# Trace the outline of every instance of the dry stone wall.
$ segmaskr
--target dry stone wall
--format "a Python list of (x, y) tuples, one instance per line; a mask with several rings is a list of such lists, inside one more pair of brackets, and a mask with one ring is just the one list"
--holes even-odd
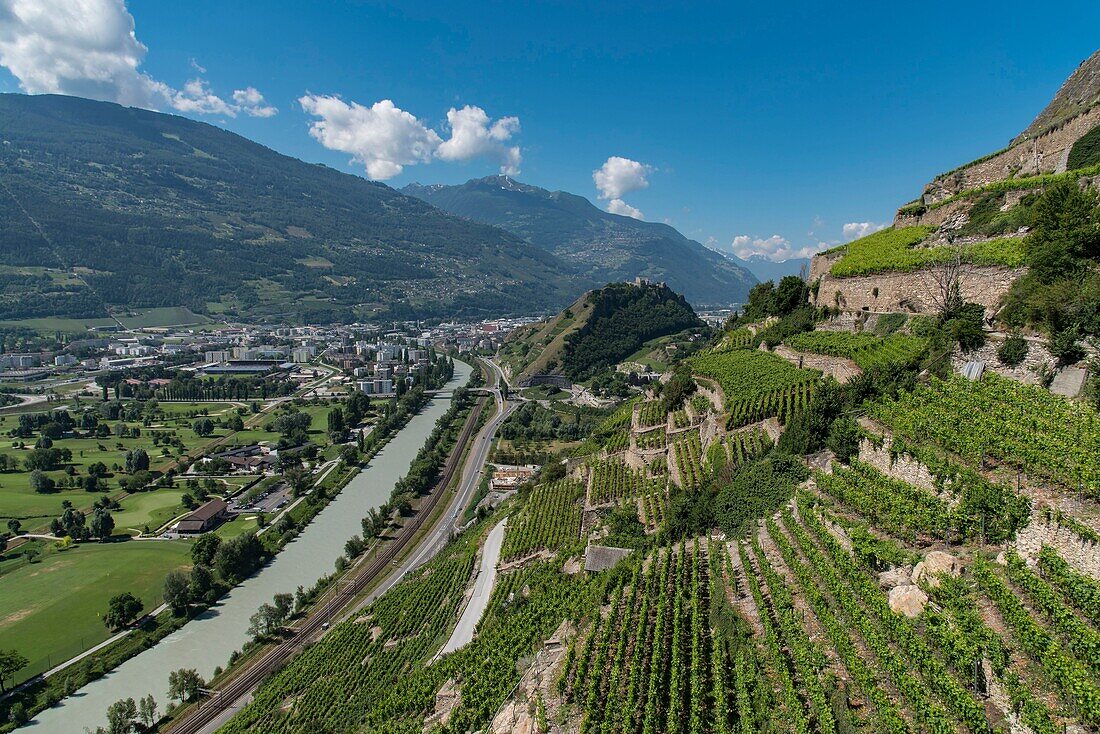
[(1057, 173), (1065, 171), (1070, 150), (1076, 141), (1100, 123), (1100, 107), (1096, 107), (1070, 120), (1063, 125), (1035, 138), (1023, 141), (987, 159), (935, 179), (925, 188), (922, 199), (926, 205), (934, 204), (966, 190), (1015, 177), (1022, 177), (1046, 173)]
[(987, 370), (1026, 384), (1039, 384), (1041, 380), (1038, 372), (1045, 367), (1052, 369), (1057, 361), (1047, 348), (1043, 340), (1031, 337), (1026, 337), (1029, 347), (1027, 355), (1022, 363), (1014, 367), (1000, 363), (997, 354), (997, 350), (1007, 337), (1003, 334), (987, 335), (986, 345), (963, 353), (956, 345), (951, 357), (953, 369), (958, 373), (966, 363), (972, 361), (984, 361)]
[[(939, 268), (929, 268), (911, 272), (891, 272), (840, 278), (831, 275), (827, 268), (817, 262), (819, 258), (824, 261), (827, 257), (819, 256), (814, 259), (815, 271), (821, 273), (817, 294), (813, 304), (819, 307), (826, 306), (848, 311), (899, 312), (929, 314), (938, 312), (940, 298), (937, 277), (943, 271)], [(962, 274), (958, 280), (964, 301), (982, 304), (990, 314), (998, 307), (1000, 299), (1009, 289), (1012, 283), (1026, 272), (1023, 268), (975, 267)]]
[(883, 446), (879, 447), (866, 438), (860, 439), (858, 460), (872, 466), (882, 473), (895, 479), (934, 493), (938, 492), (935, 479), (931, 472), (925, 465), (905, 454), (895, 457), (891, 456), (890, 449), (893, 443), (888, 436), (883, 438)]
[(1028, 559), (1035, 559), (1044, 545), (1052, 547), (1074, 569), (1095, 579), (1100, 580), (1100, 546), (1082, 538), (1073, 531), (1054, 522), (1048, 522), (1044, 512), (1040, 511), (1033, 512), (1031, 521), (1028, 526), (1018, 531), (1014, 545), (1019, 554)]

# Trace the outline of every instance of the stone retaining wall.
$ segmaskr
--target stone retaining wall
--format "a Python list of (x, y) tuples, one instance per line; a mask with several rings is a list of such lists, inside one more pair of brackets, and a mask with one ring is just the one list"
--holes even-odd
[(1022, 364), (1013, 367), (1002, 364), (997, 357), (997, 350), (1007, 337), (1003, 335), (988, 335), (985, 346), (964, 353), (956, 346), (951, 357), (953, 370), (959, 373), (967, 361), (984, 361), (988, 370), (1026, 384), (1040, 384), (1040, 378), (1038, 372), (1044, 365), (1052, 369), (1057, 361), (1047, 348), (1045, 343), (1042, 339), (1028, 337), (1029, 351)]
[(1100, 546), (1082, 538), (1071, 530), (1054, 523), (1048, 524), (1041, 510), (1032, 514), (1031, 524), (1017, 532), (1014, 547), (1021, 556), (1030, 559), (1036, 559), (1043, 545), (1051, 546), (1074, 569), (1095, 579), (1100, 580)]
[[(840, 278), (830, 275), (827, 267), (818, 267), (821, 273), (815, 305), (851, 311), (894, 312), (930, 314), (937, 313), (941, 307), (936, 275), (943, 271), (939, 268), (929, 268), (911, 272), (890, 272)], [(1025, 273), (1025, 269), (996, 266), (971, 268), (959, 277), (960, 287), (964, 301), (982, 304), (990, 314), (998, 307), (1001, 298), (1016, 280)]]
[(798, 352), (784, 345), (779, 345), (772, 352), (801, 368), (816, 369), (827, 375), (831, 376), (842, 384), (861, 374), (862, 370), (852, 360), (813, 353)]
[(922, 195), (925, 204), (932, 204), (969, 189), (976, 188), (999, 181), (1045, 173), (1060, 173), (1066, 170), (1069, 152), (1075, 142), (1100, 123), (1100, 106), (1070, 120), (1061, 126), (1035, 138), (1023, 141), (988, 159), (935, 179), (927, 185)]
[(893, 441), (888, 437), (884, 437), (882, 448), (877, 447), (869, 440), (865, 438), (860, 440), (858, 460), (872, 466), (882, 473), (893, 478), (934, 493), (938, 492), (935, 479), (931, 471), (924, 465), (906, 454), (896, 457), (892, 457), (890, 451)]

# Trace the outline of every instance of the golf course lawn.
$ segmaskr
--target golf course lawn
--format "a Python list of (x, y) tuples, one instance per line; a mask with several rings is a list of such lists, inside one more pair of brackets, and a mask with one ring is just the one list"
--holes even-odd
[(186, 541), (132, 541), (87, 543), (44, 555), (39, 562), (22, 566), (0, 577), (0, 649), (16, 649), (31, 661), (29, 669), (41, 670), (47, 656), (56, 664), (105, 639), (111, 634), (101, 620), (111, 596), (127, 591), (139, 596), (148, 612), (160, 604), (164, 579), (170, 570), (190, 566), (190, 544)]
[(174, 488), (163, 488), (131, 494), (120, 503), (120, 509), (113, 512), (112, 516), (115, 522), (115, 534), (141, 532), (146, 525), (153, 530), (186, 511), (181, 504), (181, 497), (186, 491), (179, 487)]

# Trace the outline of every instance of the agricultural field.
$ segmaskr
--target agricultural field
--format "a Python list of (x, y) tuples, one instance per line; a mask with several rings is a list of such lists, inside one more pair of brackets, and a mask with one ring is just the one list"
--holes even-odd
[(945, 245), (918, 247), (933, 231), (931, 227), (912, 226), (898, 229), (888, 228), (849, 243), (830, 252), (843, 252), (842, 256), (831, 266), (830, 273), (836, 277), (843, 277), (895, 271), (909, 272), (940, 263), (952, 261), (958, 256), (975, 265), (1000, 265), (1017, 268), (1024, 263), (1023, 240), (1017, 237), (1008, 237), (985, 241), (956, 248)]
[(110, 598), (122, 592), (130, 592), (142, 600), (148, 612), (160, 604), (164, 578), (170, 570), (190, 567), (190, 544), (186, 541), (130, 541), (78, 544), (62, 550), (50, 548), (32, 563), (21, 562), (3, 571), (0, 581), (5, 591), (0, 595), (0, 648), (16, 648), (32, 662), (24, 673), (44, 671), (50, 661), (55, 664), (106, 639), (110, 633), (101, 620)]
[(531, 495), (524, 507), (509, 524), (506, 530), (501, 554), (503, 559), (512, 560), (545, 550), (554, 553), (563, 548), (577, 543), (580, 537), (581, 507), (585, 491), (584, 483), (574, 480), (562, 480), (551, 484), (541, 484), (531, 491)]
[[(472, 574), (467, 558), (496, 517), (488, 517), (472, 536), (460, 536), (447, 555), (401, 585), (394, 607), (432, 611), (402, 614), (377, 602), (279, 673), (226, 732), (294, 732), (323, 718), (351, 730), (386, 726), (421, 732), (449, 720), (442, 731), (506, 729), (519, 716), (530, 716), (538, 733), (555, 726), (567, 734), (693, 732), (762, 733), (992, 732), (1010, 716), (1037, 734), (1054, 734), (1077, 722), (1091, 730), (1100, 724), (1100, 584), (1048, 546), (1028, 564), (1006, 545), (1032, 517), (1031, 499), (985, 473), (946, 428), (900, 418), (940, 404), (974, 415), (988, 414), (993, 401), (1016, 402), (1015, 423), (1046, 432), (1055, 420), (1066, 427), (1059, 448), (1093, 439), (1094, 418), (1067, 403), (994, 379), (977, 384), (933, 381), (916, 389), (936, 394), (936, 401), (906, 393), (871, 405), (872, 414), (894, 431), (894, 448), (928, 464), (935, 487), (913, 486), (856, 460), (799, 475), (809, 479), (787, 493), (789, 501), (735, 533), (718, 535), (722, 509), (693, 532), (673, 530), (690, 511), (683, 504), (744, 476), (749, 494), (775, 492), (765, 468), (785, 465), (768, 433), (759, 425), (726, 432), (702, 450), (697, 429), (669, 435), (669, 461), (685, 486), (679, 489), (603, 456), (627, 433), (629, 413), (619, 409), (586, 441), (589, 484), (566, 478), (538, 483), (497, 512), (511, 514), (502, 556), (506, 565), (472, 645), (429, 664), (455, 622), (457, 600)], [(567, 570), (588, 543), (598, 543), (606, 526), (616, 541), (633, 533), (632, 553), (610, 572), (588, 573)], [(726, 354), (696, 356), (691, 365), (734, 391), (751, 388), (757, 359)], [(936, 548), (965, 568), (961, 576), (917, 577), (912, 569)], [(923, 600), (914, 611), (895, 604), (894, 585)], [(650, 400), (643, 423), (664, 424), (671, 418)], [(782, 361), (788, 387), (810, 377)], [(440, 690), (460, 693), (455, 706), (436, 707)], [(555, 652), (541, 643), (556, 629), (563, 645)], [(962, 423), (958, 412), (937, 417), (952, 428)], [(623, 509), (636, 509), (636, 520), (623, 519)], [(1085, 451), (1072, 458), (1087, 470)], [(1013, 439), (998, 423), (1003, 442)]]
[(729, 413), (728, 427), (732, 429), (774, 416), (783, 422), (796, 410), (806, 405), (820, 377), (817, 370), (800, 370), (782, 358), (770, 353), (753, 350), (731, 350), (713, 352), (691, 358), (688, 362), (695, 374), (715, 380), (723, 390), (726, 409)]
[(895, 436), (915, 445), (930, 444), (957, 455), (969, 464), (977, 466), (991, 460), (1038, 480), (1049, 482), (1069, 491), (1082, 491), (1095, 498), (1100, 498), (1100, 415), (1084, 404), (1071, 402), (1038, 386), (1026, 385), (987, 372), (980, 381), (972, 382), (958, 376), (945, 380), (938, 379), (875, 405), (870, 414), (888, 427)]
[(811, 331), (797, 334), (785, 340), (786, 344), (794, 350), (850, 359), (864, 370), (885, 367), (908, 365), (921, 356), (927, 348), (927, 340), (904, 334), (893, 334), (883, 337), (864, 332)]
[(651, 493), (666, 483), (662, 480), (655, 480), (615, 459), (596, 461), (590, 466), (590, 488), (588, 494), (588, 505), (599, 505), (611, 503), (618, 504), (625, 500)]

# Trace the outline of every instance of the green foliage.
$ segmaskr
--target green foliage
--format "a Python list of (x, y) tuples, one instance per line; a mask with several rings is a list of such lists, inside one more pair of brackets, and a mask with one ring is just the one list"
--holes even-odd
[(954, 261), (957, 256), (978, 265), (1002, 265), (1017, 267), (1023, 263), (1024, 255), (1020, 238), (1006, 238), (981, 242), (971, 245), (956, 246), (916, 247), (933, 232), (933, 228), (924, 226), (911, 226), (898, 229), (888, 228), (849, 243), (842, 248), (843, 256), (832, 265), (830, 272), (834, 277), (843, 277), (893, 271), (913, 271), (935, 264)]
[[(769, 280), (754, 286), (750, 291), (748, 301), (741, 313), (731, 318), (726, 325), (726, 329), (733, 329), (737, 324), (758, 322), (770, 317), (783, 317), (806, 306), (809, 295), (809, 287), (799, 276), (784, 276), (777, 285)], [(729, 346), (739, 346), (737, 343)]]
[(1077, 140), (1071, 148), (1067, 161), (1067, 170), (1080, 169), (1100, 165), (1100, 124)]
[(758, 518), (768, 514), (790, 499), (797, 485), (809, 476), (808, 469), (797, 459), (787, 455), (772, 453), (762, 460), (748, 463), (735, 474), (730, 481), (719, 489), (714, 505), (714, 519), (720, 528), (729, 535), (740, 536)]
[(583, 327), (567, 335), (561, 364), (566, 375), (575, 380), (586, 380), (628, 357), (651, 339), (676, 333), (702, 324), (686, 300), (663, 285), (636, 285), (624, 283), (613, 283), (593, 292), (587, 297), (594, 307)]
[(1022, 363), (1026, 358), (1029, 351), (1029, 345), (1028, 341), (1018, 334), (1013, 334), (1003, 341), (998, 348), (997, 353), (998, 360), (1004, 365), (1014, 367)]

